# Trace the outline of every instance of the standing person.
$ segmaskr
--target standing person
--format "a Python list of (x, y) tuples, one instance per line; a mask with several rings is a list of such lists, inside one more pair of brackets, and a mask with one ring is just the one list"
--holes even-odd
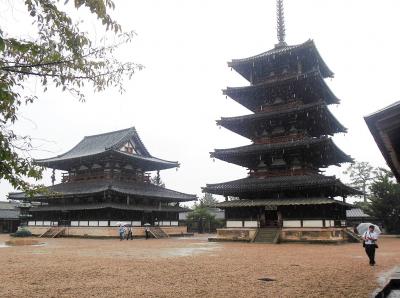
[(375, 230), (375, 226), (374, 225), (370, 225), (368, 231), (364, 232), (363, 238), (365, 242), (365, 251), (369, 258), (369, 264), (372, 266), (376, 265), (375, 264), (375, 251), (377, 247), (376, 243), (378, 238), (378, 234), (373, 230)]
[(125, 229), (124, 225), (121, 224), (119, 227), (119, 232), (120, 240), (121, 242), (124, 238), (125, 234)]
[(149, 237), (149, 229), (146, 225), (145, 231), (146, 241)]
[(129, 239), (133, 240), (133, 236), (132, 227), (129, 226), (127, 229), (126, 238), (126, 240), (130, 240)]

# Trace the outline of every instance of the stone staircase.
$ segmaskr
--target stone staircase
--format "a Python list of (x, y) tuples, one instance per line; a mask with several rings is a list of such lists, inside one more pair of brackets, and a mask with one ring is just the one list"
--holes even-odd
[(168, 234), (163, 231), (160, 227), (150, 227), (149, 229), (150, 235), (151, 233), (154, 237), (154, 238), (158, 239), (163, 238), (168, 238), (169, 236)]
[(259, 228), (257, 231), (256, 235), (253, 242), (258, 243), (276, 243), (278, 242), (279, 234), (280, 230), (277, 228)]
[(348, 241), (353, 242), (362, 242), (363, 239), (362, 236), (359, 235), (355, 233), (350, 229), (349, 230), (348, 228), (344, 230), (347, 236)]
[(63, 235), (64, 235), (66, 229), (63, 227), (52, 227), (50, 228), (38, 237), (47, 238), (54, 238), (59, 237)]

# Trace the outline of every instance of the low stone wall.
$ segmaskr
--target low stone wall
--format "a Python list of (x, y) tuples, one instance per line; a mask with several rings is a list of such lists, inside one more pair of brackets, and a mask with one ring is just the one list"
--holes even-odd
[(217, 229), (217, 237), (212, 240), (221, 241), (251, 241), (254, 239), (257, 229), (255, 228), (226, 228), (222, 229)]
[[(338, 243), (343, 242), (348, 240), (348, 237), (343, 228), (284, 228), (280, 231), (279, 242), (304, 242), (327, 243)], [(222, 229), (217, 229), (217, 236), (213, 238), (209, 238), (210, 241), (246, 241), (251, 242), (254, 238), (256, 234), (257, 230), (256, 228), (226, 228)]]
[(347, 240), (347, 235), (344, 231), (344, 228), (282, 228), (280, 235), (280, 241), (283, 242), (327, 242), (341, 242)]
[[(118, 237), (118, 227), (66, 227), (65, 236), (80, 237)], [(171, 236), (176, 236), (181, 235), (187, 233), (187, 226), (167, 226), (165, 227), (161, 227), (164, 232)], [(33, 235), (41, 235), (51, 227), (41, 227), (29, 226), (28, 228)], [(145, 237), (145, 227), (132, 227), (134, 237)]]

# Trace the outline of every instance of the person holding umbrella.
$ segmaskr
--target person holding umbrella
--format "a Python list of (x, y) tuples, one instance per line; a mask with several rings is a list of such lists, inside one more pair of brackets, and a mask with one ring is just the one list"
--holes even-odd
[(125, 227), (122, 223), (120, 224), (119, 225), (119, 230), (118, 228), (120, 239), (121, 242), (124, 238), (125, 234)]
[(370, 266), (374, 266), (375, 264), (375, 251), (378, 246), (377, 246), (376, 242), (378, 238), (378, 234), (373, 230), (375, 230), (375, 226), (371, 224), (368, 229), (363, 235), (364, 242), (365, 244), (365, 249), (366, 253), (369, 258), (369, 262)]

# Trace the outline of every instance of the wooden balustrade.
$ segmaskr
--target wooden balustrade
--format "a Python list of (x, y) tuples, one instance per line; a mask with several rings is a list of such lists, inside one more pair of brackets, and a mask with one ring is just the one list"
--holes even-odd
[(304, 133), (292, 133), (290, 134), (281, 136), (271, 137), (261, 137), (253, 140), (254, 143), (257, 144), (268, 144), (281, 143), (295, 141), (303, 139), (308, 136)]
[(317, 174), (317, 171), (309, 169), (284, 169), (282, 170), (276, 169), (272, 170), (262, 171), (253, 171), (253, 170), (248, 173), (249, 177), (257, 178), (270, 177), (291, 176), (306, 175), (310, 175)]
[(150, 181), (150, 174), (138, 175), (118, 173), (106, 172), (99, 172), (95, 173), (83, 173), (79, 174), (71, 175), (68, 173), (62, 173), (61, 183), (65, 183), (81, 181), (92, 180), (96, 180), (109, 179), (113, 178), (118, 180), (127, 181), (132, 181), (149, 183)]
[(290, 101), (286, 103), (277, 105), (269, 104), (261, 105), (257, 112), (273, 112), (278, 111), (285, 110), (303, 105), (303, 102), (299, 100), (294, 100), (296, 101)]

